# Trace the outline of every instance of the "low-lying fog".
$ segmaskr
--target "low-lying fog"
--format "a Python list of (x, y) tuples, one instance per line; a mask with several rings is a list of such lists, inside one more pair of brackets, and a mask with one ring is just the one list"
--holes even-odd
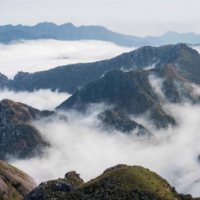
[[(55, 121), (52, 123), (44, 123), (46, 121), (34, 122), (34, 125), (39, 129), (46, 140), (50, 142), (51, 146), (47, 151), (47, 156), (41, 159), (35, 158), (28, 160), (20, 160), (10, 163), (31, 175), (38, 183), (64, 176), (68, 171), (75, 170), (80, 173), (82, 178), (87, 181), (101, 174), (107, 168), (120, 163), (132, 165), (138, 165), (143, 166), (151, 170), (156, 172), (168, 180), (179, 192), (190, 193), (194, 196), (200, 196), (199, 188), (200, 184), (194, 182), (200, 179), (200, 164), (197, 157), (200, 153), (200, 136), (199, 132), (200, 128), (200, 106), (195, 106), (188, 103), (177, 105), (172, 104), (167, 106), (167, 110), (176, 118), (179, 125), (174, 128), (171, 127), (165, 130), (156, 130), (152, 128), (151, 130), (156, 137), (156, 140), (144, 141), (146, 140), (139, 140), (133, 134), (129, 136), (115, 131), (109, 134), (98, 127), (102, 124), (97, 118), (98, 113), (105, 107), (101, 105), (93, 105), (86, 116), (76, 112), (68, 112), (64, 113), (69, 117), (69, 122)], [(143, 117), (134, 119), (143, 124), (152, 123)]]
[[(197, 157), (200, 153), (200, 106), (188, 102), (183, 104), (169, 104), (164, 107), (178, 121), (178, 126), (156, 131), (151, 121), (144, 116), (136, 117), (132, 116), (133, 119), (140, 123), (145, 125), (157, 138), (149, 141), (139, 139), (133, 135), (128, 135), (115, 131), (108, 133), (101, 129), (101, 123), (97, 116), (107, 106), (102, 104), (98, 105), (91, 105), (86, 115), (73, 111), (64, 112), (69, 117), (68, 123), (56, 120), (48, 123), (44, 120), (34, 122), (33, 125), (39, 129), (46, 140), (50, 142), (51, 147), (46, 150), (46, 157), (42, 158), (35, 158), (27, 160), (20, 160), (10, 161), (10, 163), (31, 175), (38, 183), (52, 179), (63, 177), (65, 173), (72, 170), (76, 170), (86, 182), (87, 181), (101, 174), (107, 168), (120, 163), (132, 165), (140, 165), (158, 173), (170, 182), (176, 188), (178, 192), (190, 193), (195, 197), (200, 196), (200, 164)], [(127, 48), (118, 47), (110, 43), (95, 41), (64, 42), (51, 40), (53, 41), (27, 41), (23, 44), (16, 44), (5, 46), (1, 45), (0, 58), (0, 64), (1, 72), (11, 77), (19, 70), (28, 71), (35, 71), (48, 69), (52, 67), (70, 62), (83, 62), (98, 60), (115, 56), (121, 52), (127, 51)], [(69, 97), (69, 94), (54, 92), (47, 90), (41, 90), (30, 93), (26, 92), (13, 92), (4, 90), (0, 92), (0, 100), (6, 98), (17, 101), (22, 102), (39, 109), (52, 109)], [(160, 88), (155, 86), (163, 84), (159, 80), (154, 82), (155, 91), (161, 92)], [(9, 62), (9, 54), (11, 54), (11, 58)], [(63, 58), (68, 56), (68, 60)], [(3, 67), (8, 65), (8, 69)]]
[(109, 42), (97, 41), (83, 41), (85, 40), (77, 41), (69, 41), (47, 40), (26, 40), (21, 43), (17, 43), (6, 45), (0, 44), (0, 72), (12, 79), (18, 71), (29, 72), (33, 72), (47, 70), (58, 66), (76, 63), (84, 63), (97, 61), (111, 58), (121, 54), (121, 53), (128, 52), (135, 49), (133, 48), (121, 47)]
[[(11, 164), (23, 170), (35, 178), (38, 184), (43, 181), (64, 177), (64, 174), (72, 170), (76, 170), (86, 182), (87, 181), (101, 174), (106, 168), (120, 163), (132, 165), (139, 165), (147, 168), (159, 174), (169, 181), (172, 186), (175, 186), (178, 192), (189, 193), (196, 197), (200, 196), (199, 188), (200, 184), (198, 181), (200, 178), (200, 164), (197, 157), (200, 153), (200, 136), (199, 132), (200, 128), (200, 106), (187, 102), (183, 104), (169, 104), (165, 105), (165, 110), (173, 116), (178, 123), (178, 126), (160, 130), (156, 130), (151, 121), (145, 115), (138, 117), (132, 116), (133, 119), (147, 127), (157, 138), (149, 141), (138, 138), (134, 134), (128, 135), (115, 131), (108, 133), (101, 128), (102, 125), (97, 116), (102, 110), (106, 109), (106, 105), (102, 104), (97, 104), (91, 105), (86, 114), (82, 114), (75, 111), (64, 112), (69, 118), (68, 122), (58, 121), (58, 119), (51, 123), (44, 120), (34, 122), (33, 125), (39, 129), (46, 140), (51, 144), (50, 148), (46, 149), (46, 157), (42, 158), (35, 158), (27, 160), (19, 160), (11, 161)], [(162, 85), (162, 79), (154, 80), (150, 77), (152, 86), (159, 93), (161, 92), (160, 87), (156, 87)], [(54, 103), (54, 93), (47, 93), (50, 102)], [(40, 102), (40, 95), (35, 95), (36, 102)], [(25, 95), (31, 95), (25, 92), (23, 98), (26, 99)], [(196, 95), (199, 94), (199, 88), (196, 88), (197, 92)], [(36, 90), (35, 94), (39, 94)], [(42, 102), (40, 107), (42, 110)]]

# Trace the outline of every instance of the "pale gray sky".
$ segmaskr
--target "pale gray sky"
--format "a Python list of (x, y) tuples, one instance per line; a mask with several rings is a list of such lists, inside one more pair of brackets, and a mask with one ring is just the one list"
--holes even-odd
[(161, 35), (167, 31), (188, 32), (194, 32), (200, 34), (200, 1), (164, 0), (155, 1), (149, 0), (142, 1), (134, 0), (0, 0), (0, 25), (11, 24), (15, 25), (19, 24), (26, 25), (34, 25), (40, 22), (53, 22), (59, 25), (64, 23), (71, 22), (76, 26), (85, 25), (99, 25), (107, 27), (110, 30), (121, 33), (140, 36), (155, 35)]

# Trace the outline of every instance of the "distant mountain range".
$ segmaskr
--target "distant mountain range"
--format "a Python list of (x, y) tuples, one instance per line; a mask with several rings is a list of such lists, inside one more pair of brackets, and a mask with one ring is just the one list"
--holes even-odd
[[(40, 89), (48, 89), (55, 90), (57, 89), (61, 92), (75, 93), (79, 89), (93, 80), (99, 78), (103, 75), (110, 70), (115, 69), (121, 69), (127, 71), (133, 70), (144, 69), (151, 67), (159, 68), (169, 63), (174, 63), (178, 62), (181, 55), (181, 51), (183, 47), (191, 51), (192, 51), (194, 55), (196, 51), (189, 48), (185, 45), (166, 45), (158, 47), (143, 47), (134, 51), (120, 55), (114, 58), (107, 60), (100, 61), (91, 63), (86, 63), (74, 64), (63, 66), (58, 67), (45, 71), (37, 72), (33, 73), (19, 72), (15, 76), (13, 80), (8, 80), (8, 78), (1, 74), (0, 77), (0, 85), (1, 87), (5, 85), (9, 88), (17, 91), (22, 90), (32, 91)], [(199, 81), (198, 76), (196, 81)], [(200, 63), (200, 60), (196, 61)]]
[(29, 40), (46, 39), (69, 40), (69, 41), (80, 40), (98, 40), (112, 42), (118, 45), (123, 46), (131, 47), (152, 46), (157, 46), (163, 44), (188, 43), (193, 44), (200, 43), (200, 35), (193, 33), (185, 33), (181, 34), (174, 32), (170, 31), (161, 36), (156, 37), (152, 36), (148, 36), (143, 38), (135, 36), (122, 34), (113, 32), (101, 26), (84, 26), (76, 27), (71, 23), (67, 23), (59, 26), (53, 23), (43, 22), (45, 23), (40, 23), (34, 26), (25, 26), (19, 25), (15, 26), (11, 25), (0, 26), (0, 43), (8, 44), (12, 41)]

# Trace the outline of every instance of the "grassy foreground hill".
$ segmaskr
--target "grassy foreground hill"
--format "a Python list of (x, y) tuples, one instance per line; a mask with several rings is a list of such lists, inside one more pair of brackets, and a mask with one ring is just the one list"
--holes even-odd
[(12, 166), (7, 163), (0, 160), (0, 200), (20, 200), (37, 186), (34, 180), (28, 175), (22, 171)]
[[(79, 182), (76, 187), (70, 190), (66, 189), (69, 182), (73, 184), (73, 179), (69, 180), (67, 176), (63, 179), (60, 179), (43, 183), (27, 195), (23, 200), (41, 200), (45, 199), (64, 200), (117, 200), (178, 200), (191, 200), (193, 199), (191, 195), (178, 194), (175, 189), (167, 181), (157, 174), (153, 172), (148, 169), (138, 166), (129, 166), (121, 164), (110, 168), (104, 171), (104, 173), (88, 182), (87, 183)], [(57, 187), (58, 183), (62, 181), (64, 183), (65, 181), (65, 187)]]

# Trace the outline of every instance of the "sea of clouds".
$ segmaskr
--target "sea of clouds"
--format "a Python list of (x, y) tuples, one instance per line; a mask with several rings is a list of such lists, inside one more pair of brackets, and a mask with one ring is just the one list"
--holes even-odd
[(0, 44), (0, 72), (12, 79), (16, 75), (18, 71), (29, 72), (44, 71), (58, 66), (77, 63), (84, 63), (97, 61), (111, 58), (121, 54), (121, 53), (128, 52), (136, 48), (121, 47), (109, 42), (97, 41), (83, 41), (85, 40), (77, 41), (69, 41), (47, 40), (25, 40), (20, 43), (15, 43), (7, 45)]
[(200, 184), (194, 182), (200, 179), (200, 164), (198, 160), (200, 153), (200, 133), (199, 135), (200, 126), (199, 122), (200, 118), (200, 105), (192, 105), (190, 102), (176, 105), (172, 104), (166, 105), (166, 109), (177, 119), (178, 126), (160, 130), (156, 130), (152, 123), (145, 116), (135, 117), (133, 119), (144, 126), (148, 124), (147, 128), (156, 136), (150, 140), (142, 140), (137, 138), (134, 134), (128, 135), (115, 131), (108, 133), (101, 128), (101, 123), (98, 118), (98, 114), (105, 109), (105, 105), (93, 105), (85, 115), (74, 111), (63, 112), (69, 119), (67, 123), (62, 121), (56, 120), (50, 123), (46, 123), (46, 121), (39, 121), (32, 123), (36, 128), (40, 130), (43, 136), (52, 146), (46, 150), (47, 155), (43, 158), (34, 158), (27, 160), (17, 160), (11, 163), (34, 177), (38, 184), (43, 181), (62, 177), (69, 171), (74, 170), (81, 174), (82, 178), (87, 181), (98, 176), (107, 168), (117, 164), (139, 165), (148, 168), (162, 176), (169, 181), (172, 186), (175, 186), (178, 192), (190, 193), (194, 196), (200, 196), (199, 188)]
[[(200, 164), (198, 160), (200, 153), (200, 122), (200, 106), (187, 102), (180, 104), (167, 104), (163, 108), (176, 119), (178, 125), (167, 129), (156, 130), (151, 120), (147, 119), (145, 115), (139, 117), (130, 116), (137, 122), (147, 127), (156, 137), (149, 140), (142, 140), (137, 138), (134, 134), (128, 135), (115, 131), (109, 133), (104, 130), (97, 115), (107, 108), (106, 104), (91, 105), (86, 113), (80, 113), (76, 111), (62, 111), (68, 118), (68, 123), (56, 119), (48, 123), (44, 120), (33, 122), (33, 125), (41, 132), (43, 137), (51, 144), (51, 147), (46, 149), (46, 156), (42, 158), (35, 158), (24, 160), (12, 160), (10, 163), (31, 175), (39, 185), (40, 182), (62, 177), (69, 171), (74, 170), (78, 172), (85, 181), (87, 181), (101, 174), (107, 168), (117, 164), (139, 165), (147, 168), (159, 174), (169, 181), (169, 183), (176, 187), (177, 192), (190, 193), (194, 196), (200, 196)], [(116, 55), (121, 52), (124, 52), (126, 48), (118, 47), (112, 44), (104, 42), (85, 41), (64, 43), (50, 40), (49, 45), (47, 41), (29, 41), (24, 44), (16, 44), (7, 47), (2, 45), (0, 49), (5, 49), (4, 53), (13, 52), (13, 57), (10, 61), (1, 59), (0, 69), (5, 70), (1, 72), (11, 77), (14, 75), (10, 71), (3, 68), (3, 63), (7, 63), (10, 68), (16, 72), (20, 70), (33, 71), (48, 69), (59, 63), (74, 59), (78, 62), (86, 60), (88, 55), (88, 60), (92, 61), (104, 58), (108, 58)], [(49, 90), (41, 90), (30, 93), (28, 92), (13, 92), (3, 89), (0, 93), (0, 99), (8, 98), (13, 100), (22, 102), (42, 110), (47, 109), (51, 110), (68, 98), (71, 94), (52, 92)], [(154, 77), (150, 77), (150, 82), (155, 91), (160, 94), (162, 93), (161, 85), (163, 81)], [(35, 56), (29, 57), (27, 51), (22, 49), (26, 47), (35, 51)], [(65, 49), (68, 45), (72, 50), (73, 44), (75, 49), (71, 57)], [(15, 45), (19, 45), (22, 48), (19, 52), (19, 63), (15, 54), (17, 51)], [(90, 49), (86, 53), (83, 47), (79, 49), (77, 44), (83, 44)], [(26, 59), (22, 60), (21, 53), (25, 53), (28, 62), (26, 66)], [(195, 95), (199, 95), (199, 87), (195, 86)], [(48, 52), (46, 55), (44, 51), (39, 52), (41, 47)], [(71, 59), (63, 59), (68, 56)], [(110, 45), (114, 48), (108, 48)]]

